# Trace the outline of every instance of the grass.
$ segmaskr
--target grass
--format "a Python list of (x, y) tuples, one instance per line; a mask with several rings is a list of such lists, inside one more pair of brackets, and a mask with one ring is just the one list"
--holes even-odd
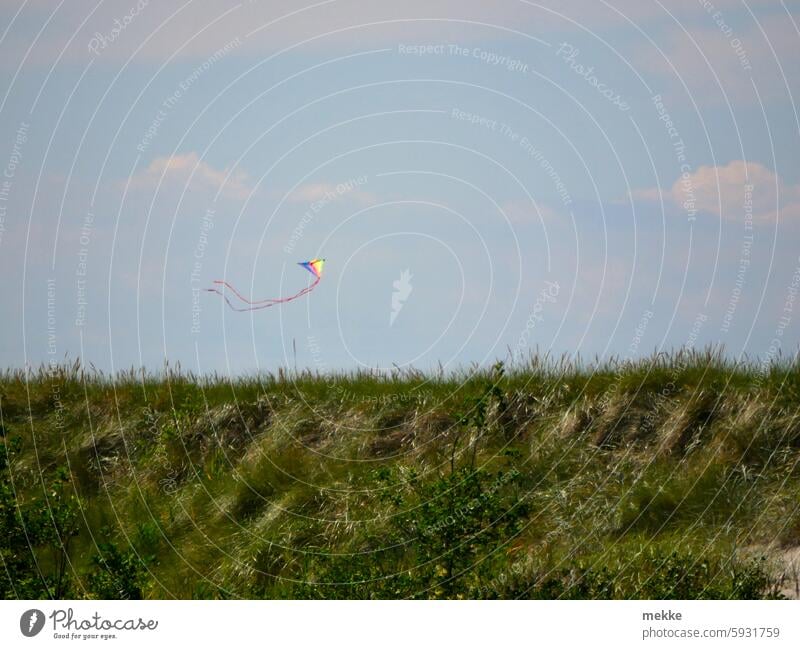
[(797, 362), (735, 363), (712, 351), (682, 351), (632, 362), (593, 363), (536, 357), (521, 365), (423, 373), (412, 371), (339, 373), (285, 372), (242, 377), (198, 376), (168, 366), (158, 375), (134, 370), (111, 376), (74, 364), (0, 373), (1, 438), (0, 585), (5, 597), (353, 598), (760, 598), (796, 592), (798, 567), (787, 562), (800, 545), (800, 366)]

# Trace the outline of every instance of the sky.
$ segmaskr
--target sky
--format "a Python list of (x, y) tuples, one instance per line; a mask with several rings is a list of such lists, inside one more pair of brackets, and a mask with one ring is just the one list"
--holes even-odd
[[(108, 371), (179, 364), (188, 370), (237, 374), (294, 367), (316, 370), (457, 367), (542, 354), (631, 359), (684, 347), (721, 346), (729, 357), (768, 361), (797, 354), (800, 334), (800, 121), (795, 101), (800, 95), (800, 7), (781, 0), (456, 1), (452, 0), (273, 2), (0, 0), (0, 272), (0, 367), (21, 367), (75, 360)], [(254, 312), (232, 312), (218, 295), (202, 291), (222, 278), (255, 300), (294, 294), (314, 280), (297, 262), (320, 257), (328, 261), (315, 291), (294, 302)]]

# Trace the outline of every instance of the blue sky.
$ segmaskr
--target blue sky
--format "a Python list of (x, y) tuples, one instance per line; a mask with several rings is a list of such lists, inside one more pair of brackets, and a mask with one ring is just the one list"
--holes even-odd
[[(0, 165), (0, 257), (3, 328), (0, 365), (15, 366), (79, 357), (103, 369), (162, 365), (165, 360), (201, 371), (245, 372), (295, 363), (317, 369), (445, 365), (450, 367), (530, 352), (632, 357), (686, 345), (724, 345), (729, 355), (766, 358), (797, 353), (800, 325), (796, 295), (800, 281), (800, 120), (798, 116), (800, 15), (794, 3), (722, 0), (578, 2), (316, 2), (60, 2), (0, 0)], [(196, 292), (222, 277), (257, 299), (295, 293), (311, 279), (295, 262), (320, 256), (328, 260), (323, 281), (307, 299), (253, 313), (232, 313), (216, 295)]]

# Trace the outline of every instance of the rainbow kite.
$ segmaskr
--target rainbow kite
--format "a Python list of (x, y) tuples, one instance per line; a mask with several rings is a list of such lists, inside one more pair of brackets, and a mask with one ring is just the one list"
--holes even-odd
[[(223, 297), (229, 307), (236, 311), (250, 311), (262, 309), (294, 300), (312, 291), (320, 282), (325, 259), (312, 259), (314, 260), (297, 263), (313, 274), (316, 278), (314, 282), (294, 295), (287, 297), (252, 301), (246, 298), (231, 285), (223, 280), (214, 280), (213, 283), (219, 287), (204, 289), (208, 292), (215, 293)], [(237, 306), (233, 303), (226, 294), (225, 289), (230, 291), (246, 306)]]

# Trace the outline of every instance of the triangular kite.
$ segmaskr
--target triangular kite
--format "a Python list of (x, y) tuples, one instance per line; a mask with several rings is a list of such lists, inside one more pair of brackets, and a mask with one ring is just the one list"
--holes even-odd
[[(312, 259), (314, 260), (297, 263), (305, 268), (315, 276), (314, 282), (294, 295), (287, 297), (252, 301), (246, 298), (231, 285), (223, 280), (214, 280), (214, 284), (218, 285), (218, 287), (209, 288), (204, 290), (220, 295), (233, 310), (238, 311), (249, 311), (258, 310), (294, 300), (312, 291), (320, 282), (325, 259)], [(226, 288), (237, 298), (246, 306), (238, 306), (232, 303), (225, 291)]]

